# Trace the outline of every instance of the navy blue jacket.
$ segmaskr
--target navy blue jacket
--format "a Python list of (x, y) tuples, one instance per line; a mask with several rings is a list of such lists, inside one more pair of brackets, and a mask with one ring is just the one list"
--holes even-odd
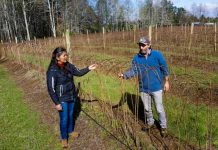
[(134, 76), (136, 76), (138, 77), (139, 85), (139, 90), (140, 92), (144, 92), (146, 93), (158, 91), (162, 89), (162, 83), (163, 77), (168, 76), (168, 70), (166, 62), (161, 52), (160, 52), (156, 50), (151, 50), (151, 51), (147, 58), (143, 55), (139, 54), (135, 55), (132, 61), (132, 65), (130, 69), (124, 73), (124, 79), (128, 79)]
[(54, 65), (50, 66), (47, 72), (47, 84), (48, 92), (51, 98), (56, 105), (61, 103), (62, 102), (73, 101), (76, 95), (75, 86), (73, 76), (82, 76), (89, 72), (89, 71), (88, 67), (85, 68), (80, 70), (78, 69), (72, 64), (68, 62), (65, 65), (65, 69), (61, 68), (56, 65)]

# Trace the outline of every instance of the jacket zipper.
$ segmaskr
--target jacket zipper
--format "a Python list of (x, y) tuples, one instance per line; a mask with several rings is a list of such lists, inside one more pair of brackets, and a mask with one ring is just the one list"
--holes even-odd
[(60, 85), (60, 98), (62, 96), (63, 90), (63, 85)]

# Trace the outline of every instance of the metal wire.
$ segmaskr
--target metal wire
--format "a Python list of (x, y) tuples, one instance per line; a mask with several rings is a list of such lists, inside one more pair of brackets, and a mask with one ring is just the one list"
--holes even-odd
[(100, 127), (113, 137), (113, 138), (123, 145), (130, 150), (132, 150), (132, 148), (128, 145), (126, 144), (121, 140), (113, 134), (107, 129), (102, 125), (95, 120), (95, 119), (82, 109), (81, 110), (82, 112), (93, 121)]

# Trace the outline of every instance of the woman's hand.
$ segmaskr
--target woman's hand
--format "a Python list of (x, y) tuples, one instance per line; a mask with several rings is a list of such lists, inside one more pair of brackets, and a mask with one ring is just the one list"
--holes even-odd
[(88, 67), (89, 70), (92, 70), (96, 69), (97, 65), (98, 64), (93, 64)]
[(55, 106), (58, 111), (62, 111), (62, 107), (61, 104), (59, 104)]

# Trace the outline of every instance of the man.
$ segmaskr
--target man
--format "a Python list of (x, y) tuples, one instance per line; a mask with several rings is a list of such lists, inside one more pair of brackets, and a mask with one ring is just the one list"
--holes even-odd
[[(138, 43), (140, 51), (137, 55), (135, 55), (132, 61), (132, 65), (130, 69), (128, 71), (119, 74), (119, 77), (121, 77), (124, 79), (128, 79), (132, 77), (137, 76), (138, 78), (140, 95), (143, 102), (146, 117), (146, 121), (148, 126), (148, 129), (154, 125), (154, 120), (152, 112), (152, 99), (153, 97), (155, 103), (156, 109), (158, 113), (159, 121), (161, 128), (161, 134), (164, 138), (167, 132), (166, 130), (167, 126), (166, 121), (166, 117), (162, 101), (162, 89), (163, 87), (165, 91), (169, 91), (169, 81), (167, 64), (161, 52), (151, 49), (151, 44), (149, 39), (145, 37), (141, 37)], [(164, 81), (164, 86), (163, 83), (163, 79)]]

